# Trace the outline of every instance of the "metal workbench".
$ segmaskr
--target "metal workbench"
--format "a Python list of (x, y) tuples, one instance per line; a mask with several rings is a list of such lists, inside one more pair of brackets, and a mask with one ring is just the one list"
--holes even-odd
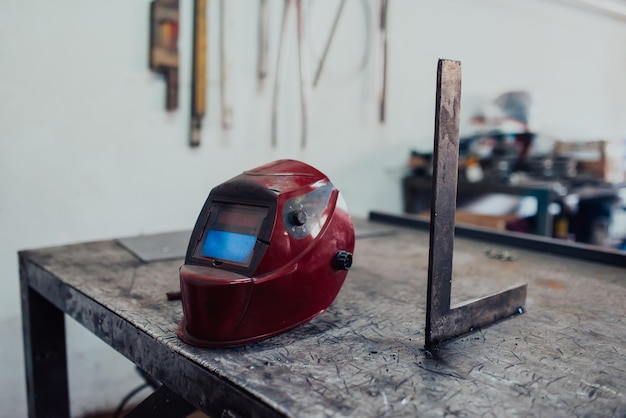
[[(626, 416), (626, 267), (555, 255), (473, 238), (457, 237), (455, 243), (452, 303), (486, 295), (522, 282), (528, 283), (527, 312), (447, 343), (432, 352), (423, 350), (428, 256), (428, 232), (389, 224), (356, 220), (357, 240), (353, 267), (335, 303), (317, 319), (294, 330), (262, 342), (230, 349), (203, 349), (190, 346), (177, 339), (176, 329), (183, 312), (179, 301), (168, 301), (164, 293), (178, 289), (178, 269), (183, 260), (143, 263), (114, 240), (26, 251), (20, 253), (26, 364), (30, 416), (68, 416), (67, 370), (65, 356), (64, 314), (69, 315), (179, 396), (212, 416), (355, 416)], [(504, 261), (486, 256), (486, 251), (495, 247), (516, 253), (516, 261)]]

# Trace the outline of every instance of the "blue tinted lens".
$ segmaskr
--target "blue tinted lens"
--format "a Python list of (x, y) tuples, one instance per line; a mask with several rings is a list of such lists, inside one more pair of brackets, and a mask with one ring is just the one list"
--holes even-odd
[(256, 240), (255, 236), (248, 235), (218, 230), (209, 230), (202, 246), (201, 253), (203, 256), (239, 263), (246, 263), (249, 259), (253, 251)]

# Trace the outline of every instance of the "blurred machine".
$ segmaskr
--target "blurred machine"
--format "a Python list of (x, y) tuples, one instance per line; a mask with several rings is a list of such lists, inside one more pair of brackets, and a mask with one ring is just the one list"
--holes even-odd
[[(626, 248), (626, 183), (619, 169), (615, 170), (608, 154), (606, 141), (594, 141), (579, 143), (555, 142), (551, 152), (540, 154), (530, 152), (537, 134), (527, 132), (509, 133), (493, 132), (461, 138), (459, 170), (459, 184), (457, 200), (458, 211), (457, 221), (504, 230), (531, 233), (608, 247)], [(408, 213), (423, 213), (431, 206), (429, 193), (432, 155), (412, 152), (408, 162), (409, 172), (403, 180), (404, 210)], [(471, 209), (481, 203), (483, 207), (491, 205), (492, 210), (487, 213), (476, 213)], [(505, 201), (494, 196), (508, 196), (509, 206), (503, 204), (499, 209), (493, 206)]]

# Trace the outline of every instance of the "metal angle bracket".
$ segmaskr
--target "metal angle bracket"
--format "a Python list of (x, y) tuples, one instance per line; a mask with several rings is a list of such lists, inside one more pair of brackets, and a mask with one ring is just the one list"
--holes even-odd
[(460, 102), (461, 96), (461, 65), (460, 61), (438, 60), (437, 79), (432, 191), (431, 202), (430, 235), (425, 346), (430, 349), (443, 342), (523, 311), (525, 305), (527, 289), (526, 284), (451, 307), (452, 265), (458, 170)]

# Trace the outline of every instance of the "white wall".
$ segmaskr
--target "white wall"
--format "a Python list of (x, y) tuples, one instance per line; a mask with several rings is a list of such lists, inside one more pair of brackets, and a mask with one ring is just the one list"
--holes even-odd
[[(245, 169), (282, 157), (301, 159), (321, 168), (343, 192), (354, 215), (363, 216), (371, 209), (401, 210), (399, 181), (410, 148), (431, 149), (434, 113), (435, 67), (439, 56), (463, 61), (463, 120), (472, 115), (483, 102), (508, 89), (528, 89), (536, 99), (535, 128), (544, 133), (576, 140), (626, 136), (626, 23), (548, 0), (443, 0), (435, 1), (392, 0), (389, 9), (389, 72), (388, 121), (383, 127), (377, 123), (373, 65), (357, 71), (367, 32), (361, 2), (348, 0), (323, 79), (309, 98), (309, 144), (304, 151), (298, 145), (299, 120), (294, 41), (291, 45), (280, 110), (279, 147), (270, 148), (271, 80), (260, 93), (256, 86), (256, 2), (237, 2), (234, 6), (233, 86), (235, 97), (235, 125), (228, 133), (219, 129), (217, 0), (210, 1), (210, 60), (209, 109), (200, 149), (187, 147), (191, 59), (191, 0), (182, 0), (180, 110), (168, 115), (164, 110), (164, 82), (147, 69), (148, 1), (0, 1), (0, 303), (0, 417), (25, 415), (17, 256), (18, 249), (191, 228), (209, 189)], [(132, 365), (70, 321), (69, 336), (73, 414), (114, 406), (136, 382)], [(312, 74), (315, 51), (318, 55), (337, 2), (306, 1), (311, 38), (306, 47)], [(271, 72), (273, 76), (282, 1), (272, 0)]]

